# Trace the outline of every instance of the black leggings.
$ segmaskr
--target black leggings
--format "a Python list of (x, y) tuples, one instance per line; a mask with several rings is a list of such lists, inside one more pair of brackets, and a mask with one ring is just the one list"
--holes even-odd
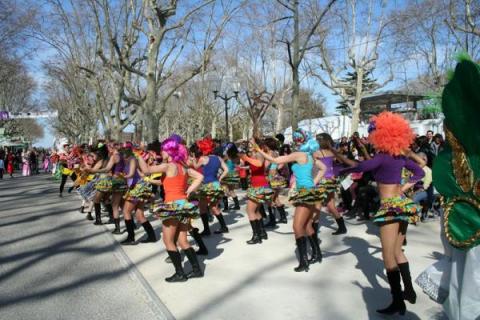
[[(60, 187), (60, 191), (59, 189), (60, 194), (62, 194), (68, 177), (68, 175), (66, 175), (62, 174), (62, 177)], [(71, 181), (75, 181), (77, 177), (75, 173), (72, 173), (73, 174), (69, 177), (73, 180)]]

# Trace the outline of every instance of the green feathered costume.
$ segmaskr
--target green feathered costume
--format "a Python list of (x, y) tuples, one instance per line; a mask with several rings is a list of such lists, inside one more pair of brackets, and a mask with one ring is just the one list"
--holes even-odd
[(444, 304), (444, 308), (450, 319), (478, 319), (480, 315), (480, 249), (478, 245), (480, 241), (480, 66), (473, 62), (467, 56), (461, 56), (454, 72), (442, 95), (442, 108), (445, 116), (444, 125), (446, 144), (445, 148), (434, 161), (433, 172), (433, 182), (435, 187), (443, 197), (444, 217), (444, 234), (449, 243), (453, 246), (451, 257), (451, 265), (448, 297)]

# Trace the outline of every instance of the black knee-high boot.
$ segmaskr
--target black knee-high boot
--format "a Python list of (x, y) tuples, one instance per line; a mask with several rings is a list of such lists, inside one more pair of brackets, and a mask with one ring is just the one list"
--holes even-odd
[(193, 228), (190, 232), (190, 234), (198, 245), (199, 249), (196, 253), (198, 255), (208, 255), (208, 250), (204, 243), (202, 238), (199, 232), (199, 229), (197, 228)]
[(114, 218), (115, 229), (112, 232), (112, 234), (121, 234), (120, 225), (120, 218)]
[(222, 198), (223, 202), (223, 212), (227, 212), (229, 211), (228, 198), (229, 197), (224, 197)]
[(120, 243), (123, 245), (135, 245), (135, 235), (134, 231), (133, 220), (127, 220), (126, 218), (125, 223), (127, 231), (128, 234), (126, 239)]
[(100, 203), (96, 203), (94, 204), (95, 216), (95, 220), (94, 225), (102, 225), (101, 214), (101, 205)]
[(106, 204), (105, 206), (108, 213), (109, 220), (108, 220), (106, 224), (114, 224), (113, 209), (112, 204)]
[(258, 211), (262, 216), (262, 218), (266, 218), (267, 217), (264, 206), (263, 204), (260, 204), (258, 210)]
[(309, 270), (309, 266), (307, 252), (307, 239), (306, 237), (302, 237), (297, 239), (296, 238), (296, 243), (298, 251), (298, 255), (299, 265), (295, 268), (294, 269), (295, 272), (304, 272), (302, 271), (308, 272)]
[(280, 218), (279, 223), (286, 224), (287, 224), (287, 220), (286, 213), (284, 206), (283, 205), (278, 207), (277, 208), (277, 209), (279, 213)]
[(233, 197), (234, 205), (234, 210), (240, 210), (240, 206), (239, 202), (238, 197)]
[(413, 304), (417, 303), (416, 302), (417, 297), (413, 287), (410, 271), (408, 262), (407, 262), (405, 263), (398, 264), (399, 269), (404, 286), (404, 290), (403, 295), (404, 299), (408, 301)]
[(175, 274), (167, 278), (165, 278), (165, 281), (170, 282), (183, 282), (187, 281), (187, 278), (184, 272), (182, 265), (182, 261), (180, 253), (177, 251), (167, 251), (168, 254), (175, 268)]
[(250, 220), (250, 222), (253, 234), (251, 240), (249, 240), (245, 243), (249, 244), (253, 244), (262, 243), (261, 232), (261, 226), (256, 222), (261, 220)]
[(338, 230), (332, 233), (334, 235), (338, 235), (347, 233), (347, 231), (343, 217), (339, 217), (341, 218), (335, 219), (338, 225)]
[(216, 217), (218, 220), (220, 225), (220, 229), (213, 232), (216, 234), (228, 233), (229, 231), (228, 226), (227, 228), (223, 215), (221, 213), (216, 216)]
[(196, 254), (193, 248), (189, 248), (185, 250), (184, 251), (186, 256), (192, 266), (192, 271), (187, 274), (186, 277), (189, 278), (200, 278), (204, 276), (203, 272), (198, 261), (197, 255)]
[(270, 206), (268, 206), (269, 217), (269, 221), (265, 226), (265, 227), (270, 228), (276, 227), (276, 223), (275, 209)]
[(317, 262), (321, 263), (323, 258), (319, 243), (319, 240), (317, 234), (314, 234), (308, 237), (312, 250), (312, 254), (311, 259), (308, 260), (309, 264), (312, 264)]
[(157, 241), (154, 229), (149, 221), (145, 221), (147, 222), (142, 223), (142, 225), (147, 235), (147, 238), (143, 240), (139, 241), (142, 243), (153, 243)]
[(87, 220), (92, 220), (90, 221), (94, 220), (94, 219), (91, 212), (92, 208), (92, 205), (88, 206), (88, 209), (86, 217)]
[(404, 302), (401, 288), (401, 284), (400, 271), (397, 269), (392, 271), (387, 271), (387, 277), (391, 290), (392, 297), (393, 301), (387, 308), (377, 310), (378, 313), (392, 315), (398, 312), (400, 315), (404, 315), (406, 311), (406, 306)]
[(313, 230), (314, 228), (315, 234), (315, 236), (316, 234), (318, 238), (319, 227), (319, 223), (317, 222), (313, 222), (312, 225)]
[(207, 236), (211, 235), (210, 229), (209, 226), (209, 220), (208, 215), (207, 213), (204, 213), (200, 214), (200, 216), (203, 224), (204, 230), (199, 234), (202, 236)]
[(257, 220), (257, 224), (259, 225), (260, 235), (263, 241), (264, 240), (268, 240), (268, 235), (265, 229), (264, 222), (263, 224), (263, 219), (259, 219), (261, 220)]

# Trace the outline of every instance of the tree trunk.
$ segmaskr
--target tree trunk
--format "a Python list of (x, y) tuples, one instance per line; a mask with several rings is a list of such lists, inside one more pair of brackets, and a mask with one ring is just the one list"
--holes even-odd
[(363, 83), (363, 76), (364, 72), (363, 68), (359, 68), (356, 70), (357, 72), (356, 91), (355, 100), (352, 112), (352, 120), (351, 133), (357, 132), (360, 120), (360, 118), (361, 106), (360, 106), (363, 93), (362, 91)]
[(254, 138), (260, 138), (261, 136), (260, 119), (252, 119), (252, 134)]
[(277, 105), (277, 114), (275, 128), (275, 133), (277, 134), (282, 132), (284, 128), (283, 119), (284, 121), (284, 102), (282, 97), (282, 101)]
[(217, 125), (217, 121), (216, 117), (213, 117), (212, 121), (211, 130), (211, 135), (213, 139), (216, 138)]
[(121, 126), (115, 126), (112, 130), (112, 137), (118, 142), (122, 141), (122, 134), (123, 130), (119, 127)]
[(242, 138), (243, 140), (247, 140), (248, 139), (249, 131), (249, 126), (247, 122), (246, 125), (245, 123), (243, 127)]
[(158, 124), (158, 118), (155, 113), (156, 109), (157, 95), (157, 63), (160, 41), (158, 32), (150, 34), (150, 39), (153, 39), (149, 45), (148, 54), (146, 76), (146, 94), (144, 104), (144, 119), (143, 119), (146, 131), (145, 137), (148, 142), (151, 142), (157, 139), (159, 135)]
[(298, 128), (298, 104), (300, 89), (299, 67), (300, 63), (300, 49), (299, 36), (300, 38), (299, 29), (299, 14), (298, 10), (299, 4), (298, 0), (293, 0), (294, 16), (294, 34), (293, 43), (292, 66), (291, 64), (292, 70), (292, 118), (291, 120), (292, 132)]
[(233, 124), (229, 126), (229, 131), (228, 136), (229, 140), (227, 141), (233, 141)]

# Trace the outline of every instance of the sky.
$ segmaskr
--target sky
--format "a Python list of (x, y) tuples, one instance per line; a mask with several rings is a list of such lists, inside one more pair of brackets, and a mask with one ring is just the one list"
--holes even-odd
[[(53, 51), (52, 51), (47, 48), (41, 48), (28, 64), (29, 70), (36, 80), (40, 88), (45, 80), (42, 68), (42, 62), (46, 61)], [(338, 97), (332, 94), (331, 90), (320, 86), (316, 83), (306, 83), (309, 81), (304, 81), (301, 86), (311, 87), (313, 86), (314, 91), (324, 97), (326, 102), (326, 110), (329, 115), (335, 114)], [(51, 128), (49, 119), (42, 119), (38, 121), (44, 129), (44, 137), (34, 144), (35, 146), (46, 147), (51, 147), (54, 139), (53, 131)], [(397, 83), (393, 82), (380, 90), (384, 91), (394, 89), (400, 85)], [(403, 2), (394, 1), (390, 1), (388, 6), (390, 10), (393, 7), (399, 8)], [(45, 101), (42, 100), (44, 96), (40, 89), (36, 97), (38, 100), (40, 105), (45, 105)], [(411, 74), (417, 73), (415, 72), (416, 66), (412, 65), (407, 67), (407, 72)], [(382, 79), (382, 75), (377, 75), (380, 82)], [(44, 109), (42, 106), (40, 109)]]

